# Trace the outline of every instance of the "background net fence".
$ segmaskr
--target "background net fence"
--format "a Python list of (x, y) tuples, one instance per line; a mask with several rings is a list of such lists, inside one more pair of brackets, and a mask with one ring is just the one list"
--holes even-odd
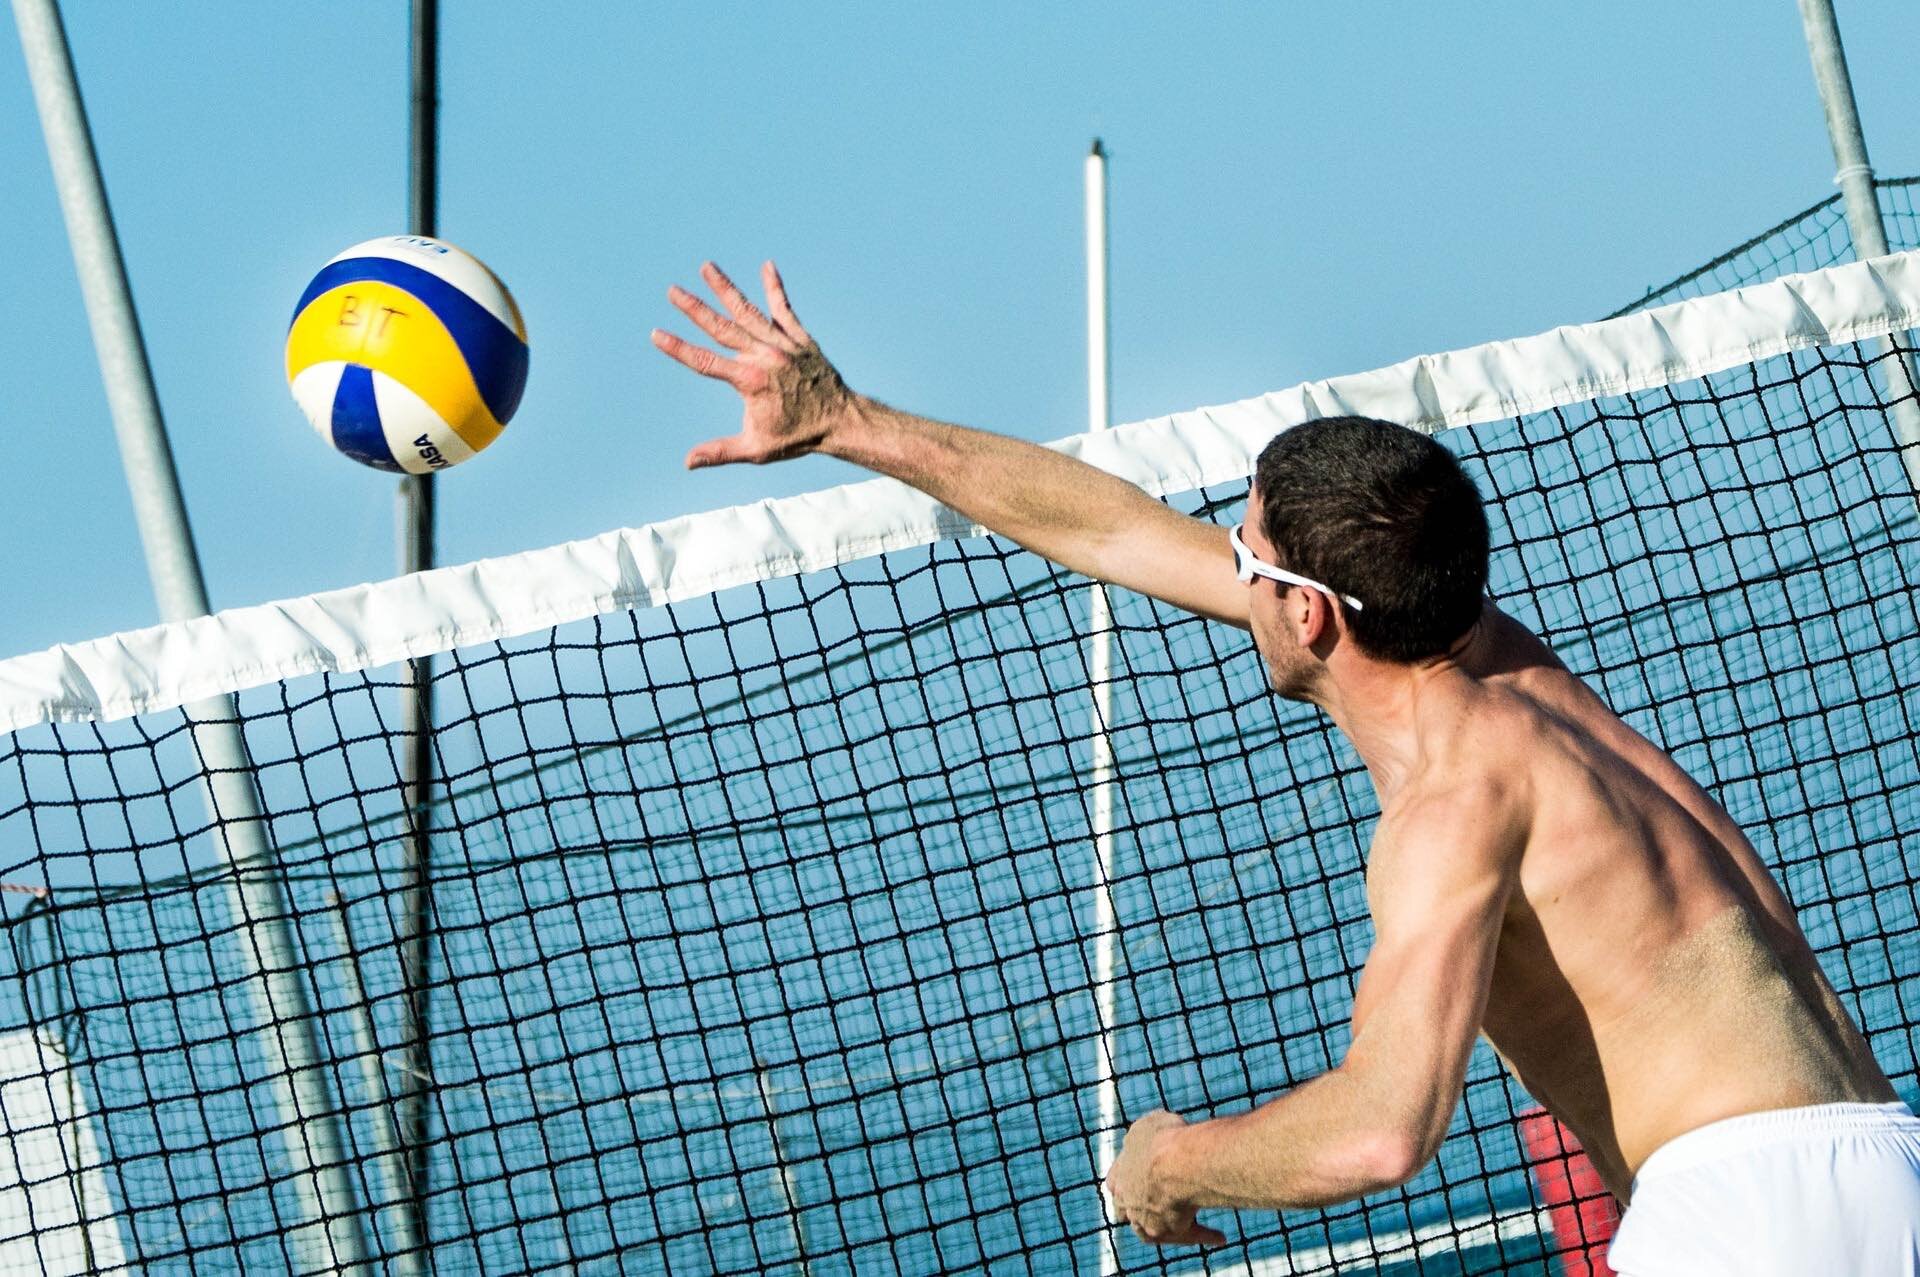
[[(1114, 1024), (1104, 1049), (1096, 993), (1086, 584), (994, 538), (947, 542), (454, 653), (437, 664), (429, 1042), (411, 1058), (402, 915), (409, 836), (392, 708), (403, 670), (313, 677), (241, 694), (239, 706), (277, 864), (222, 861), (185, 714), (30, 728), (0, 739), (0, 881), (37, 892), (0, 894), (0, 1101), (22, 1210), (0, 1214), (0, 1250), (56, 1271), (306, 1272), (304, 1187), (233, 882), (278, 872), (374, 1272), (1097, 1272), (1105, 1234), (1095, 1164), (1104, 1061), (1111, 1056), (1124, 1113), (1242, 1109), (1339, 1063), (1355, 974), (1370, 944), (1361, 873), (1377, 808), (1358, 760), (1316, 713), (1272, 699), (1248, 639), (1115, 590)], [(1729, 806), (1783, 882), (1832, 978), (1907, 1100), (1918, 1098), (1920, 855), (1901, 841), (1920, 816), (1920, 739), (1907, 671), (1920, 666), (1915, 503), (1888, 422), (1888, 358), (1877, 344), (1797, 352), (1694, 381), (1445, 433), (1490, 500), (1494, 595)], [(1530, 1105), (1482, 1048), (1440, 1158), (1405, 1188), (1330, 1210), (1233, 1216), (1224, 1251), (1118, 1246), (1128, 1272), (1584, 1272), (1547, 1216), (1518, 1119)], [(395, 1172), (393, 1098), (417, 1090), (430, 1109), (419, 1183)], [(1246, 495), (1240, 484), (1175, 497), (1182, 508), (1231, 521)], [(424, 1209), (427, 1265), (408, 1268), (399, 1220), (414, 1193)]]
[[(1614, 311), (1609, 318), (1690, 298), (1742, 287), (1786, 275), (1822, 269), (1856, 259), (1841, 194), (1835, 193), (1700, 266)], [(1920, 187), (1920, 176), (1876, 181), (1885, 235), (1890, 249), (1896, 252), (1920, 248), (1920, 215), (1916, 215), (1915, 194)]]

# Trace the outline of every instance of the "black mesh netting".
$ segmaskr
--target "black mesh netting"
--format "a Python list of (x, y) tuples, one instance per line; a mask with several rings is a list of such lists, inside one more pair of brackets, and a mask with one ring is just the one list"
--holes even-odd
[[(1697, 268), (1644, 294), (1609, 317), (1766, 281), (1783, 275), (1813, 271), (1853, 260), (1855, 256), (1842, 195), (1835, 193)], [(1915, 211), (1915, 191), (1920, 188), (1920, 177), (1878, 180), (1875, 187), (1889, 250), (1896, 252), (1920, 248), (1920, 214)]]
[[(0, 740), (0, 881), (46, 893), (0, 895), (0, 1113), (15, 1148), (0, 1244), (52, 1271), (314, 1271), (316, 1200), (391, 1273), (1098, 1272), (1105, 1234), (1095, 1166), (1102, 1074), (1088, 768), (1087, 585), (1000, 541), (956, 541), (453, 653), (438, 660), (426, 1045), (416, 1050), (402, 959), (408, 878), (393, 707), (401, 671), (315, 677), (241, 694), (241, 714), (285, 897), (307, 1017), (276, 1029), (312, 1040), (333, 1114), (294, 1122), (234, 881), (270, 881), (267, 862), (222, 863), (184, 714), (27, 729)], [(1920, 819), (1920, 749), (1908, 672), (1920, 665), (1915, 502), (1888, 422), (1886, 358), (1877, 344), (1785, 355), (1704, 379), (1445, 434), (1490, 498), (1497, 600), (1536, 629), (1634, 725), (1675, 754), (1745, 825), (1793, 899), (1828, 972), (1906, 1098), (1916, 1099), (1920, 861), (1901, 839)], [(1116, 591), (1113, 1058), (1122, 1113), (1243, 1109), (1339, 1062), (1354, 976), (1370, 943), (1361, 878), (1375, 800), (1354, 755), (1315, 712), (1268, 696), (1248, 638)], [(1326, 1211), (1219, 1216), (1234, 1242), (1210, 1254), (1117, 1241), (1124, 1270), (1181, 1272), (1586, 1272), (1517, 1122), (1529, 1104), (1482, 1049), (1441, 1157), (1406, 1188)], [(342, 1150), (330, 1195), (288, 1150), (324, 1125)], [(1236, 517), (1243, 484), (1177, 500), (1218, 520)], [(425, 1146), (407, 1149), (413, 1104), (425, 1104)], [(425, 1243), (400, 1257), (416, 1208)]]

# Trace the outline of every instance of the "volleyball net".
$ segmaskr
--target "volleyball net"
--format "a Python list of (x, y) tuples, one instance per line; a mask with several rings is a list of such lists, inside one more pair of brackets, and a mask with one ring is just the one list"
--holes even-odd
[[(1222, 1216), (1229, 1247), (1155, 1250), (1108, 1229), (1098, 1186), (1102, 1125), (1161, 1106), (1193, 1117), (1247, 1108), (1338, 1064), (1368, 940), (1363, 855), (1378, 810), (1358, 759), (1315, 711), (1273, 699), (1247, 636), (1112, 590), (1105, 791), (1093, 779), (1088, 585), (885, 480), (34, 654), (0, 671), (0, 1267), (9, 1271), (484, 1272), (1589, 1272), (1585, 1216), (1557, 1201), (1525, 1097), (1481, 1048), (1439, 1159), (1403, 1188), (1327, 1210)], [(1915, 1099), (1920, 854), (1901, 840), (1920, 817), (1920, 749), (1909, 673), (1920, 666), (1914, 441), (1920, 437), (1907, 331), (1920, 320), (1920, 255), (1898, 255), (1089, 435), (1060, 445), (1205, 518), (1238, 520), (1253, 456), (1275, 432), (1316, 416), (1359, 411), (1436, 432), (1489, 498), (1493, 595), (1729, 807), (1780, 878), (1837, 989), (1907, 1099)], [(435, 784), (422, 809), (404, 805), (394, 704), (410, 658), (435, 653)], [(412, 881), (425, 862), (425, 971), (410, 966)], [(1111, 870), (1096, 858), (1095, 809), (1112, 811)], [(209, 721), (232, 715), (243, 749), (216, 749)]]

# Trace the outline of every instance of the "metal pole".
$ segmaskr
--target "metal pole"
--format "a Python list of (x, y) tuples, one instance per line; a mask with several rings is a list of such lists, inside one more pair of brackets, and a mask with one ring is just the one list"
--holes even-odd
[[(1856, 260), (1884, 256), (1890, 251), (1877, 199), (1876, 187), (1838, 27), (1831, 0), (1798, 0), (1805, 34), (1837, 167), (1835, 181), (1842, 189)], [(1881, 361), (1888, 374), (1893, 402), (1892, 415), (1911, 487), (1920, 494), (1920, 403), (1916, 403), (1914, 369), (1896, 351), (1893, 340), (1882, 341), (1882, 350), (1893, 357)]]
[[(401, 757), (400, 766), (401, 797), (406, 813), (406, 866), (397, 941), (408, 1005), (408, 1031), (402, 1053), (404, 1088), (398, 1110), (410, 1164), (412, 1226), (417, 1237), (428, 1238), (430, 1108), (427, 1081), (431, 1076), (431, 947), (433, 916), (431, 849), (433, 758), (433, 691), (431, 658), (412, 660), (400, 698)], [(410, 233), (433, 237), (437, 230), (438, 0), (412, 0), (408, 219)], [(433, 474), (403, 477), (397, 491), (399, 572), (409, 575), (435, 566), (435, 494)]]
[[(1103, 1185), (1118, 1151), (1121, 1117), (1113, 1049), (1116, 918), (1111, 885), (1113, 851), (1114, 763), (1110, 731), (1112, 618), (1105, 586), (1097, 581), (1090, 588), (1089, 673), (1093, 703), (1090, 736), (1090, 796), (1096, 872), (1093, 892), (1094, 998), (1098, 1026), (1096, 1167)], [(1111, 426), (1110, 399), (1106, 152), (1096, 138), (1085, 162), (1089, 430), (1102, 431)], [(1113, 1220), (1102, 1233), (1102, 1275), (1119, 1272)]]
[[(206, 796), (221, 853), (232, 866), (236, 911), (256, 979), (248, 982), (260, 1019), (278, 1108), (287, 1128), (286, 1149), (305, 1222), (292, 1231), (293, 1247), (310, 1270), (362, 1272), (366, 1251), (341, 1128), (330, 1092), (283, 884), (277, 875), (234, 700), (223, 695), (185, 707), (205, 777)], [(207, 597), (62, 24), (54, 0), (14, 0), (14, 9), (153, 586), (163, 619), (173, 621), (206, 614)]]
[(326, 900), (343, 958), (342, 970), (356, 1042), (356, 1050), (378, 1144), (377, 1159), (387, 1186), (397, 1236), (391, 1249), (396, 1277), (423, 1277), (426, 1271), (420, 1235), (415, 1230), (414, 1198), (407, 1180), (410, 1172), (387, 1080), (387, 1073), (370, 1005), (363, 983), (347, 904), (337, 892), (327, 892)]

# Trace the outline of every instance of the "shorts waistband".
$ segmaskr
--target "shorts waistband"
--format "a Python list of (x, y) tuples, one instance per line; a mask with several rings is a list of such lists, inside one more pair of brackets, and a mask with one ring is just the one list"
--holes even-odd
[(1843, 1134), (1898, 1133), (1920, 1136), (1920, 1120), (1904, 1102), (1882, 1103), (1843, 1102), (1765, 1111), (1716, 1121), (1689, 1131), (1660, 1146), (1644, 1161), (1632, 1184), (1635, 1192), (1648, 1180), (1773, 1144), (1825, 1138)]

